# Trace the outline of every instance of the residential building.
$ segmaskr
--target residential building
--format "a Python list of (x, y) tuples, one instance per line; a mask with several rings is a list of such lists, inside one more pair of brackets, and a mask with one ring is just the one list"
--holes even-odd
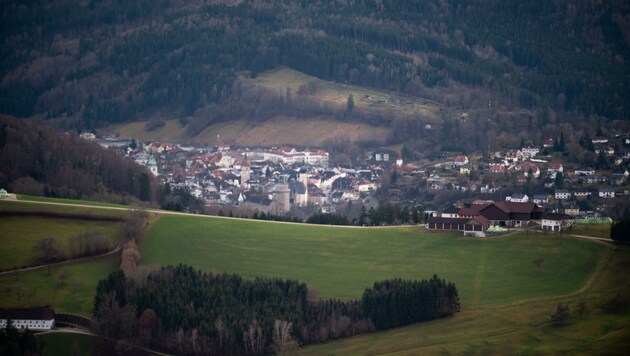
[(572, 195), (572, 194), (570, 191), (566, 190), (556, 190), (554, 196), (556, 200), (567, 200), (571, 199)]
[(516, 193), (511, 196), (506, 197), (505, 200), (511, 202), (527, 203), (529, 201), (529, 197), (526, 194)]
[(34, 331), (45, 331), (50, 330), (54, 327), (55, 323), (54, 311), (50, 308), (0, 308), (0, 328), (6, 328), (8, 320), (11, 320), (14, 327), (18, 329), (28, 329)]
[(549, 204), (550, 198), (550, 196), (546, 194), (541, 194), (543, 195), (534, 195), (532, 202), (540, 206), (544, 206), (548, 204)]
[(462, 166), (468, 164), (469, 162), (468, 157), (465, 155), (456, 155), (454, 159), (454, 165), (458, 166)]
[(611, 189), (599, 189), (599, 191), (598, 196), (601, 198), (615, 198), (615, 190)]
[(531, 147), (527, 146), (529, 147), (525, 147), (521, 149), (523, 156), (524, 156), (528, 158), (532, 158), (536, 156), (540, 151), (540, 148), (536, 147)]
[(555, 213), (549, 212), (545, 212), (542, 216), (541, 223), (542, 229), (546, 231), (560, 232), (560, 231), (568, 229), (573, 223), (573, 217), (566, 214)]

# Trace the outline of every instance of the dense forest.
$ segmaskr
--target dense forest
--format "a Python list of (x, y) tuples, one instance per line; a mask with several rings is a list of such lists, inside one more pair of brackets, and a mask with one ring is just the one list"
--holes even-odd
[(113, 151), (105, 149), (95, 143), (86, 141), (73, 134), (60, 133), (50, 128), (27, 121), (0, 115), (0, 186), (12, 192), (31, 195), (76, 199), (84, 199), (122, 204), (153, 206), (160, 204), (164, 208), (174, 210), (183, 210), (197, 207), (199, 202), (184, 192), (171, 190), (160, 184), (146, 168), (137, 164), (134, 160), (117, 156)]
[(374, 283), (373, 287), (366, 289), (361, 299), (344, 301), (333, 299), (321, 300), (304, 284), (296, 281), (260, 278), (247, 281), (236, 275), (204, 273), (187, 266), (180, 265), (176, 267), (164, 267), (140, 279), (127, 279), (122, 271), (116, 272), (99, 282), (94, 304), (95, 328), (103, 335), (119, 342), (113, 343), (104, 338), (98, 349), (106, 355), (115, 351), (121, 353), (139, 344), (182, 354), (250, 354), (283, 353), (305, 344), (314, 343), (451, 316), (460, 309), (456, 286), (434, 276), (430, 280), (412, 281), (398, 279)]
[(0, 117), (0, 185), (18, 193), (66, 198), (93, 198), (97, 200), (112, 200), (120, 203), (126, 195), (128, 203), (133, 201), (151, 203), (154, 199), (155, 191), (159, 184), (146, 168), (138, 165), (133, 160), (120, 158), (112, 151), (104, 149), (97, 144), (80, 139), (77, 135), (61, 134), (49, 128), (27, 121), (6, 117)]
[(536, 116), (535, 126), (539, 129), (558, 116), (567, 121), (585, 120), (594, 114), (611, 120), (630, 118), (630, 65), (630, 3), (623, 0), (486, 1), (464, 0), (352, 0), (295, 1), (263, 0), (227, 1), (183, 1), (179, 0), (135, 1), (110, 0), (106, 1), (3, 1), (0, 10), (2, 34), (0, 50), (0, 111), (17, 116), (46, 119), (65, 128), (92, 128), (128, 120), (165, 116), (190, 117), (197, 121), (226, 120), (249, 114), (236, 109), (234, 97), (241, 94), (238, 77), (256, 77), (259, 72), (283, 65), (326, 80), (378, 88), (434, 100), (447, 107), (527, 111)]

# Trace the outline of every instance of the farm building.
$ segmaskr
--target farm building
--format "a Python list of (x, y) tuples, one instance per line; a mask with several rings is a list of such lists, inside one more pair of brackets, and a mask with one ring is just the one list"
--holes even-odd
[(569, 215), (565, 214), (547, 212), (542, 215), (542, 229), (546, 231), (552, 231), (557, 232), (568, 229), (569, 227), (573, 225), (573, 217)]
[(0, 328), (6, 328), (8, 320), (11, 320), (13, 325), (18, 329), (28, 329), (34, 331), (42, 331), (51, 330), (55, 324), (54, 313), (53, 309), (44, 307), (46, 308), (0, 308)]
[(472, 218), (457, 218), (435, 217), (430, 217), (427, 221), (426, 228), (430, 230), (455, 231), (460, 231), (464, 232), (464, 235), (484, 236), (484, 233), (490, 225), (490, 222), (482, 216)]

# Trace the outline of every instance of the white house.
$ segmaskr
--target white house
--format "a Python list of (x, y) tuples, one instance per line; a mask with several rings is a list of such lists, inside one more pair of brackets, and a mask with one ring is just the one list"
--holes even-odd
[(523, 156), (530, 158), (532, 158), (536, 156), (540, 151), (540, 148), (534, 147), (525, 147), (521, 149)]
[(533, 199), (532, 200), (534, 203), (540, 206), (543, 206), (549, 204), (549, 200), (550, 196), (546, 194), (542, 194), (540, 195), (534, 195)]
[(615, 190), (611, 189), (600, 189), (599, 192), (599, 197), (602, 198), (615, 198)]
[(54, 311), (50, 308), (0, 308), (0, 328), (6, 328), (8, 319), (11, 320), (14, 327), (18, 329), (28, 329), (34, 331), (43, 331), (50, 330), (55, 326)]
[(559, 232), (568, 228), (573, 225), (573, 217), (569, 216), (569, 215), (557, 213), (545, 212), (542, 217), (542, 229), (546, 231), (550, 231)]
[(523, 203), (527, 203), (529, 201), (529, 197), (526, 194), (516, 193), (511, 196), (506, 197), (506, 201)]
[(375, 154), (375, 161), (389, 161), (389, 153), (380, 152)]
[(573, 172), (578, 176), (591, 176), (595, 174), (595, 170), (594, 170), (590, 168), (580, 168), (582, 169), (577, 169)]
[(556, 190), (554, 195), (555, 199), (560, 200), (567, 200), (571, 198), (572, 194), (570, 191), (566, 190)]

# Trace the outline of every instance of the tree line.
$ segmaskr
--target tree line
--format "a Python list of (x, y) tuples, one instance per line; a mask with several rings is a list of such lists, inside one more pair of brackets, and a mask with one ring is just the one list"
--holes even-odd
[(140, 281), (126, 278), (123, 272), (115, 272), (98, 283), (94, 305), (95, 325), (100, 334), (119, 341), (112, 343), (103, 338), (99, 349), (103, 352), (119, 351), (139, 344), (148, 345), (180, 354), (247, 354), (282, 353), (303, 345), (450, 316), (460, 309), (456, 286), (435, 276), (428, 280), (412, 281), (399, 279), (374, 283), (373, 287), (367, 288), (360, 299), (344, 301), (333, 299), (320, 299), (305, 284), (292, 280), (261, 278), (246, 281), (237, 275), (205, 273), (188, 266), (180, 265), (161, 268)]
[(7, 2), (1, 15), (6, 43), (0, 50), (0, 111), (23, 117), (40, 115), (63, 120), (64, 127), (94, 127), (141, 117), (169, 114), (185, 116), (196, 115), (197, 110), (218, 104), (227, 109), (233, 86), (239, 75), (249, 72), (254, 79), (261, 71), (284, 65), (320, 78), (436, 98), (454, 98), (448, 92), (463, 92), (456, 105), (485, 107), (489, 101), (466, 98), (468, 92), (493, 100), (495, 105), (516, 106), (538, 110), (550, 108), (566, 113), (580, 112), (582, 116), (598, 115), (619, 119), (628, 118), (628, 68), (623, 63), (630, 53), (624, 34), (630, 4), (622, 0), (599, 3), (577, 1), (524, 3), (518, 0), (481, 2), (465, 0), (446, 4), (440, 1), (345, 1), (289, 2), (277, 0), (251, 0), (232, 5), (194, 1), (186, 8), (173, 1), (142, 1), (132, 4), (117, 0), (106, 3), (95, 2), (54, 4)]
[(17, 193), (33, 195), (75, 199), (88, 198), (101, 201), (126, 202), (141, 202), (150, 203), (156, 199), (157, 182), (147, 169), (138, 165), (131, 159), (118, 157), (113, 151), (104, 149), (95, 143), (85, 141), (74, 135), (62, 134), (29, 121), (13, 119), (8, 117), (0, 117), (0, 186), (4, 186)]

